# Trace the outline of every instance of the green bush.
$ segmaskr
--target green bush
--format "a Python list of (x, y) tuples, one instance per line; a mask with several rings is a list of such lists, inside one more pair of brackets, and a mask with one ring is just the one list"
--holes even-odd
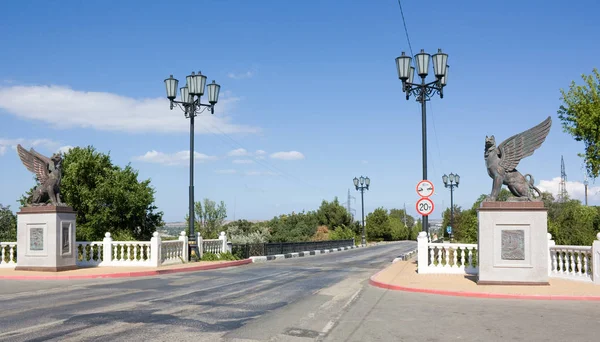
[(203, 254), (202, 258), (199, 260), (204, 261), (231, 261), (238, 260), (238, 258), (229, 252), (218, 254), (208, 252)]

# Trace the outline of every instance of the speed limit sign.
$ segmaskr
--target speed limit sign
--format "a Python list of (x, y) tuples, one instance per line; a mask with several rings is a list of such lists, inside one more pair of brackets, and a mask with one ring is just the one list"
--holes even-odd
[(434, 204), (432, 200), (428, 198), (424, 197), (420, 199), (419, 199), (416, 204), (416, 209), (419, 214), (423, 216), (427, 216), (431, 214), (433, 212), (434, 208)]

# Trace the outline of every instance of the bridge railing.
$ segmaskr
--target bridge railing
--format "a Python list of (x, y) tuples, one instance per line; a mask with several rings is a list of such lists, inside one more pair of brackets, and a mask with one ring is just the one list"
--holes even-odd
[(254, 256), (263, 256), (292, 253), (313, 251), (314, 250), (327, 250), (351, 246), (354, 246), (354, 239), (350, 239), (346, 240), (334, 240), (320, 241), (298, 242), (284, 242), (262, 243), (238, 244), (232, 244), (232, 253), (237, 256), (247, 258)]
[[(189, 243), (185, 232), (181, 232), (177, 240), (167, 240), (163, 241), (158, 232), (153, 233), (153, 237), (148, 241), (116, 241), (112, 239), (111, 233), (107, 232), (102, 241), (76, 241), (76, 264), (81, 267), (108, 266), (132, 266), (155, 267), (171, 264), (184, 263), (188, 261), (188, 253)], [(199, 251), (201, 255), (206, 252), (218, 254), (229, 251), (226, 234), (222, 232), (218, 239), (208, 240), (203, 240), (199, 233), (197, 237), (201, 247)], [(17, 257), (17, 242), (0, 242), (0, 268), (15, 268), (18, 262)]]
[[(425, 274), (478, 274), (478, 244), (444, 243), (430, 243), (425, 232), (418, 237), (418, 273)], [(597, 240), (593, 242), (592, 246), (566, 246), (556, 245), (548, 233), (548, 251), (549, 255), (548, 270), (548, 276), (550, 277), (594, 283), (600, 285), (600, 233), (597, 233)]]

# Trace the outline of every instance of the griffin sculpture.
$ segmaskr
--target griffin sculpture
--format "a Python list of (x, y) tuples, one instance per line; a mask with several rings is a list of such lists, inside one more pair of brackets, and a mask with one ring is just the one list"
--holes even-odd
[(539, 124), (525, 131), (510, 137), (497, 146), (493, 135), (485, 138), (485, 150), (484, 154), (487, 170), (489, 175), (493, 180), (492, 193), (487, 197), (486, 201), (496, 201), (498, 195), (503, 184), (507, 186), (511, 193), (519, 200), (524, 200), (531, 201), (536, 198), (541, 196), (541, 192), (538, 188), (534, 186), (534, 179), (530, 174), (522, 175), (516, 168), (520, 161), (524, 158), (532, 155), (536, 149), (540, 147), (545, 140), (551, 128), (551, 118), (550, 116)]
[(60, 154), (54, 154), (49, 158), (42, 155), (37, 152), (32, 148), (28, 151), (19, 144), (17, 147), (18, 154), (22, 162), (29, 171), (35, 174), (39, 183), (34, 189), (31, 195), (27, 200), (27, 206), (36, 206), (47, 205), (48, 198), (51, 201), (50, 205), (59, 206), (65, 206), (66, 204), (62, 203), (60, 197), (60, 186), (62, 174), (62, 158)]

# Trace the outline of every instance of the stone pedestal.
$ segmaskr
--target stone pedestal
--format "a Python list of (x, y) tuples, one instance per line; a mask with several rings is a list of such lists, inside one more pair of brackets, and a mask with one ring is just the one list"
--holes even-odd
[(34, 207), (23, 207), (17, 214), (17, 266), (14, 270), (43, 271), (53, 272), (76, 269), (76, 262), (77, 252), (75, 243), (76, 221), (76, 213), (71, 207), (61, 206), (38, 206)]
[(483, 202), (478, 211), (479, 228), (478, 233), (478, 264), (479, 268), (477, 284), (486, 285), (549, 285), (548, 278), (548, 262), (549, 254), (547, 232), (547, 211), (542, 202)]

